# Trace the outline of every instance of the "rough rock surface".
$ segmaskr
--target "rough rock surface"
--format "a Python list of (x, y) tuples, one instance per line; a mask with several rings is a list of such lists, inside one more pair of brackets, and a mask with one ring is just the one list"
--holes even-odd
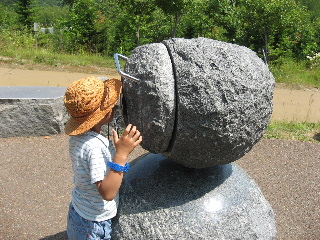
[[(146, 78), (147, 84), (131, 85), (124, 85), (124, 94), (128, 101), (128, 118), (140, 128), (145, 129), (145, 126), (153, 122), (157, 122), (157, 128), (148, 125), (156, 130), (153, 134), (144, 134), (144, 145), (151, 141), (155, 145), (144, 147), (151, 152), (160, 152), (166, 155), (170, 159), (192, 168), (203, 168), (232, 162), (242, 157), (261, 139), (267, 128), (273, 109), (273, 92), (275, 80), (268, 68), (260, 58), (248, 48), (232, 44), (205, 38), (198, 38), (194, 39), (172, 39), (162, 42), (167, 48), (172, 62), (161, 60), (167, 57), (164, 49), (160, 55), (156, 48), (163, 48), (162, 44), (158, 44), (153, 47), (144, 46), (136, 49), (134, 54), (129, 58), (126, 67), (129, 71), (142, 79), (143, 84)], [(174, 81), (175, 114), (166, 114), (161, 106), (168, 102), (172, 101), (172, 90), (169, 81)], [(152, 82), (155, 77), (149, 78), (147, 76), (163, 76), (163, 70), (169, 77), (172, 69), (174, 77), (163, 78), (160, 86), (166, 86), (161, 88)], [(148, 66), (158, 62), (161, 67), (156, 71)], [(170, 132), (173, 127), (168, 128), (169, 117), (174, 123), (174, 130)], [(163, 147), (168, 142), (168, 148), (156, 148), (160, 141)], [(139, 63), (139, 68), (131, 67), (132, 63)], [(167, 116), (166, 122), (162, 120), (159, 116)], [(158, 97), (149, 98), (148, 93)], [(156, 128), (163, 130), (158, 132)], [(150, 113), (153, 118), (151, 122)], [(130, 95), (136, 91), (135, 95)]]
[(166, 47), (160, 43), (155, 43), (141, 46), (135, 49), (126, 64), (125, 71), (141, 80), (141, 82), (137, 83), (127, 79), (123, 80), (124, 96), (124, 101), (127, 105), (127, 113), (125, 113), (125, 122), (138, 126), (145, 140), (141, 145), (146, 149), (154, 153), (163, 152), (167, 150), (174, 129), (175, 111), (174, 76), (171, 61)]
[(43, 136), (57, 134), (63, 132), (64, 128), (64, 124), (67, 120), (68, 116), (63, 103), (63, 98), (66, 88), (62, 87), (28, 87), (12, 86), (10, 87), (0, 87), (0, 124), (1, 128), (0, 137), (11, 137), (34, 136)]
[(194, 239), (198, 240), (203, 239), (276, 239), (276, 232), (275, 217), (271, 207), (254, 181), (235, 163), (204, 169), (191, 169), (169, 160), (160, 154), (149, 154), (137, 159), (131, 170), (126, 174), (120, 197), (119, 214), (114, 225), (113, 240), (128, 239), (129, 235), (131, 240), (144, 239)]

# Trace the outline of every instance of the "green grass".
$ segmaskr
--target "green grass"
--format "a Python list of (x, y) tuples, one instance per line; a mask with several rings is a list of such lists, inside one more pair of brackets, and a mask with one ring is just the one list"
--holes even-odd
[(45, 65), (50, 67), (55, 66), (57, 67), (66, 65), (78, 67), (90, 65), (90, 66), (110, 68), (115, 68), (114, 60), (112, 56), (102, 56), (98, 54), (90, 54), (83, 51), (79, 51), (79, 54), (66, 54), (62, 52), (57, 52), (56, 49), (52, 43), (51, 35), (41, 34), (36, 38), (32, 33), (17, 31), (2, 31), (0, 37), (0, 56), (6, 57), (8, 63), (10, 58), (13, 64), (28, 65), (33, 64), (40, 65)]
[(278, 139), (293, 140), (304, 141), (315, 142), (319, 143), (320, 139), (320, 122), (316, 123), (311, 123), (303, 122), (303, 123), (283, 121), (274, 121), (272, 122), (271, 122), (266, 133), (264, 137), (268, 139)]
[(320, 64), (314, 64), (312, 65), (308, 62), (297, 62), (289, 60), (282, 63), (283, 64), (273, 65), (271, 63), (270, 69), (276, 79), (276, 83), (284, 83), (290, 86), (293, 86), (298, 88), (305, 87), (311, 87), (320, 89)]
[(58, 53), (53, 52), (42, 49), (33, 49), (31, 52), (30, 49), (23, 49), (15, 50), (11, 49), (1, 50), (0, 48), (0, 55), (11, 59), (6, 61), (14, 63), (21, 65), (33, 64), (40, 65), (45, 65), (53, 67), (72, 66), (78, 67), (85, 66), (93, 66), (100, 67), (111, 68), (115, 69), (115, 59), (111, 56), (103, 56), (96, 54), (86, 54), (88, 53), (74, 55), (70, 54)]
[[(284, 83), (289, 87), (293, 87), (298, 89), (309, 88), (316, 88), (320, 89), (320, 68), (319, 61), (309, 62), (308, 61), (302, 62), (296, 62), (289, 59), (281, 63), (283, 64), (272, 65), (271, 63), (270, 69), (276, 79), (276, 83)], [(320, 122), (316, 123), (301, 122), (273, 121), (268, 127), (267, 132), (264, 137), (270, 139), (275, 139), (296, 140), (301, 141), (320, 142)]]

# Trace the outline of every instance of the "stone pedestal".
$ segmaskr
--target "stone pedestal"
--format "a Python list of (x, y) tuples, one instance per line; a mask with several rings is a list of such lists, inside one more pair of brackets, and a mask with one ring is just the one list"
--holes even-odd
[(276, 229), (274, 212), (257, 185), (238, 165), (234, 163), (202, 169), (194, 169), (185, 167), (168, 159), (160, 154), (147, 154), (135, 160), (134, 164), (130, 171), (126, 174), (123, 186), (120, 193), (119, 213), (114, 224), (113, 239), (118, 240), (122, 239), (139, 240), (153, 239), (162, 240), (193, 239), (197, 240), (206, 239), (276, 239)]
[(68, 116), (63, 103), (63, 98), (66, 88), (62, 87), (29, 86), (9, 86), (7, 87), (0, 87), (0, 129), (1, 127), (0, 137), (11, 137), (34, 136), (42, 136), (56, 134), (60, 133), (64, 131), (64, 125), (67, 120)]

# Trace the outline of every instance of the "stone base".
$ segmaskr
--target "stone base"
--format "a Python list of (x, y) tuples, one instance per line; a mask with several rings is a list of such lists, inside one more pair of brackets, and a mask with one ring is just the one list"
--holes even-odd
[(64, 125), (68, 118), (68, 115), (64, 107), (63, 98), (66, 88), (62, 87), (28, 86), (10, 86), (6, 87), (0, 87), (0, 129), (1, 127), (0, 137), (44, 136), (62, 133), (64, 130)]
[(119, 213), (114, 224), (113, 239), (142, 239), (175, 239), (207, 239), (276, 239), (276, 228), (274, 212), (270, 205), (255, 182), (235, 163), (203, 169), (191, 169), (169, 160), (160, 154), (147, 154), (135, 160), (134, 165), (125, 177), (125, 181), (120, 193)]

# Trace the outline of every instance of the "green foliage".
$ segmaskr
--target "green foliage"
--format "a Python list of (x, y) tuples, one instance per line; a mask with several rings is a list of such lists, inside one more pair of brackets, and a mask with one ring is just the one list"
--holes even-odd
[(70, 15), (71, 17), (70, 21), (70, 25), (72, 29), (69, 32), (69, 37), (71, 37), (71, 41), (74, 41), (76, 45), (81, 45), (86, 47), (89, 52), (94, 52), (94, 43), (97, 33), (97, 31), (95, 23), (98, 19), (97, 9), (94, 0), (76, 0), (73, 5), (71, 9)]
[(171, 37), (176, 37), (177, 35), (178, 28), (181, 18), (186, 12), (192, 2), (191, 0), (155, 0), (155, 4), (165, 13), (165, 15), (169, 16), (171, 27)]
[(31, 26), (33, 26), (33, 20), (32, 15), (36, 9), (36, 2), (33, 0), (17, 0), (17, 2), (15, 6), (15, 11), (18, 15), (19, 22), (23, 28), (27, 27), (27, 29), (31, 29)]
[(238, 36), (241, 31), (243, 23), (241, 21), (241, 13), (243, 12), (243, 8), (240, 4), (240, 0), (207, 0), (208, 4), (206, 8), (204, 8), (205, 13), (209, 15), (213, 21), (217, 23), (219, 27), (220, 26), (225, 29), (224, 34), (226, 39), (230, 42), (238, 42), (236, 41), (242, 37)]
[(320, 89), (320, 59), (317, 57), (312, 57), (313, 60), (303, 61), (297, 62), (291, 59), (285, 58), (280, 58), (282, 59), (281, 63), (279, 60), (276, 64), (270, 64), (270, 69), (276, 79), (277, 83), (283, 83), (296, 86), (310, 87), (314, 87)]
[(209, 0), (208, 9), (208, 13), (217, 21), (219, 25), (226, 29), (226, 37), (233, 42), (249, 47), (257, 52), (264, 52), (267, 62), (270, 53), (271, 60), (275, 60), (281, 56), (292, 57), (299, 59), (305, 58), (306, 56), (319, 50), (319, 42), (316, 41), (319, 34), (312, 23), (308, 10), (300, 5), (296, 4), (295, 0), (275, 0), (273, 1), (267, 0)]
[(54, 7), (52, 6), (57, 6), (61, 7), (64, 6), (64, 0), (42, 0), (38, 3), (41, 5), (45, 6), (49, 6)]
[(313, 25), (311, 22), (309, 12), (304, 8), (294, 4), (289, 14), (283, 18), (283, 22), (282, 27), (277, 35), (278, 39), (282, 39), (282, 41), (278, 41), (278, 43), (274, 43), (274, 45), (280, 53), (281, 55), (298, 59), (305, 59), (309, 55), (314, 53), (318, 51), (319, 47), (316, 41), (316, 36), (317, 34)]
[(204, 8), (205, 10), (208, 4), (204, 1), (199, 0), (195, 1), (191, 1), (189, 5), (185, 14), (181, 17), (180, 33), (183, 37), (187, 38), (204, 37), (216, 39), (224, 40), (223, 36), (224, 30), (215, 23), (209, 14), (204, 14)]
[(9, 31), (7, 30), (3, 30), (1, 35), (0, 36), (0, 49), (1, 53), (5, 53), (5, 54), (11, 51), (16, 53), (17, 54), (23, 49), (30, 51), (34, 50), (35, 44), (35, 38), (33, 34), (26, 30), (25, 31), (17, 30), (13, 30)]
[(307, 7), (311, 14), (311, 17), (312, 21), (315, 21), (320, 18), (320, 1), (318, 0), (298, 0), (296, 1), (302, 5)]
[(313, 56), (307, 56), (307, 57), (309, 61), (309, 65), (310, 69), (320, 69), (320, 53), (318, 53)]
[(33, 15), (33, 20), (39, 24), (39, 26), (44, 27), (58, 27), (61, 21), (65, 20), (69, 21), (69, 9), (67, 6), (49, 5), (45, 5), (40, 7), (39, 8), (37, 12), (37, 13)]
[(79, 53), (97, 53), (107, 55), (112, 55), (117, 51), (129, 56), (133, 49), (140, 45), (156, 42), (172, 37), (192, 38), (202, 36), (246, 46), (257, 52), (263, 58), (269, 59), (273, 63), (277, 64), (285, 58), (290, 58), (296, 61), (307, 60), (306, 56), (313, 56), (320, 51), (320, 20), (318, 12), (311, 6), (319, 6), (319, 1), (309, 0), (294, 0), (179, 0), (172, 1), (166, 0), (29, 0), (17, 0), (15, 6), (11, 0), (3, 0), (0, 4), (0, 31), (9, 31), (20, 29), (22, 34), (33, 31), (33, 21), (39, 23), (39, 27), (54, 27), (54, 35), (40, 33), (35, 36), (34, 47), (48, 49), (56, 52)]
[[(128, 21), (128, 24), (132, 26), (132, 29), (131, 34), (135, 34), (136, 38), (136, 46), (143, 44), (143, 39), (145, 36), (144, 30), (145, 26), (147, 26), (152, 18), (150, 16), (155, 9), (156, 8), (154, 2), (155, 1), (147, 0), (121, 0), (119, 1), (120, 7), (121, 7), (127, 11), (125, 15)], [(134, 35), (133, 38), (134, 40)]]
[(4, 29), (17, 29), (18, 27), (18, 14), (13, 11), (12, 7), (3, 5), (0, 4), (0, 31)]
[(278, 139), (295, 140), (302, 141), (319, 142), (320, 140), (320, 133), (319, 131), (320, 127), (320, 123), (306, 123), (308, 122), (300, 123), (294, 122), (280, 121), (276, 121), (269, 124), (267, 132), (264, 137), (270, 139)]

